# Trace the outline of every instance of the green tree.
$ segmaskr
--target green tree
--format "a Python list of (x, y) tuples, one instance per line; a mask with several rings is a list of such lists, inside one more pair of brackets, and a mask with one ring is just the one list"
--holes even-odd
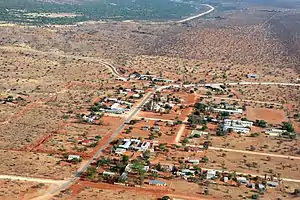
[(169, 200), (172, 199), (168, 196), (164, 196), (160, 199), (163, 200)]
[(147, 150), (143, 152), (143, 157), (145, 160), (149, 160), (150, 156), (150, 152), (151, 151)]
[(294, 128), (292, 124), (289, 122), (283, 122), (282, 127), (282, 129), (287, 131), (290, 132), (294, 132)]
[(124, 163), (128, 163), (129, 159), (129, 156), (127, 155), (123, 155), (122, 158), (122, 162)]
[(89, 167), (87, 170), (86, 177), (90, 179), (94, 179), (96, 177), (97, 173), (97, 171), (95, 167)]

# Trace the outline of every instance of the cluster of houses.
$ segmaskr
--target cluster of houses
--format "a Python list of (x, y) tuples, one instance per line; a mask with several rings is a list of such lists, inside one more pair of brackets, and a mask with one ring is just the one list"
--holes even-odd
[(121, 143), (122, 144), (119, 144), (115, 150), (115, 153), (118, 154), (122, 154), (128, 150), (142, 151), (146, 151), (147, 150), (151, 147), (151, 143), (147, 141), (142, 141), (138, 139), (123, 139)]
[(128, 77), (128, 79), (132, 79), (145, 80), (156, 82), (158, 82), (173, 83), (174, 81), (175, 80), (168, 79), (161, 77), (156, 77), (153, 75), (144, 75), (137, 72), (135, 72), (131, 73)]
[(129, 97), (132, 98), (138, 99), (142, 97), (145, 92), (144, 90), (136, 89), (122, 88), (123, 89), (119, 89), (118, 94), (126, 95), (131, 94), (133, 95), (131, 96)]
[(249, 121), (236, 120), (230, 119), (224, 119), (223, 124), (221, 124), (221, 127), (224, 132), (233, 131), (239, 133), (249, 133), (250, 131), (250, 127), (253, 126), (253, 122)]
[(132, 105), (132, 103), (115, 98), (105, 98), (99, 102), (99, 106), (101, 107), (99, 110), (104, 112), (107, 113), (121, 114), (126, 112), (129, 111)]
[(146, 111), (150, 111), (158, 113), (163, 113), (167, 111), (165, 110), (169, 110), (171, 109), (177, 104), (181, 102), (181, 100), (180, 99), (176, 97), (172, 97), (168, 95), (166, 96), (159, 94), (155, 94), (151, 100), (144, 106), (144, 108)]

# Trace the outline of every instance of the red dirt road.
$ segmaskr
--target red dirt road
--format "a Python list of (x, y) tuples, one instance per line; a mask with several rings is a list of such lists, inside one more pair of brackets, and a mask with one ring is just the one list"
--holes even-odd
[(72, 189), (72, 195), (73, 197), (80, 193), (80, 191), (84, 189), (85, 187), (89, 187), (101, 189), (112, 190), (116, 191), (117, 190), (125, 190), (123, 189), (130, 190), (136, 194), (145, 195), (150, 194), (158, 198), (160, 198), (163, 196), (167, 195), (174, 198), (180, 198), (188, 200), (212, 200), (213, 198), (206, 197), (202, 197), (199, 195), (198, 197), (194, 196), (190, 196), (187, 194), (177, 193), (171, 190), (170, 188), (166, 187), (162, 187), (156, 186), (158, 187), (146, 185), (145, 186), (140, 188), (136, 187), (132, 187), (102, 183), (95, 183), (87, 181), (78, 181), (69, 188)]

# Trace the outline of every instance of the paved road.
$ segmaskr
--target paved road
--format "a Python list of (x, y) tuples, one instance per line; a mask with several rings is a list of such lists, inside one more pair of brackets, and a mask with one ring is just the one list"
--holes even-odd
[(215, 150), (231, 152), (235, 152), (239, 153), (248, 154), (264, 156), (274, 157), (283, 158), (289, 159), (300, 160), (300, 157), (294, 156), (285, 155), (277, 154), (264, 153), (260, 152), (250, 151), (243, 150), (231, 149), (215, 147), (209, 147), (208, 151), (209, 150)]
[(193, 16), (187, 18), (182, 20), (177, 21), (176, 23), (181, 23), (189, 21), (200, 17), (208, 14), (212, 12), (215, 8), (212, 6), (207, 4), (203, 4), (203, 5), (208, 7), (211, 9), (207, 11)]

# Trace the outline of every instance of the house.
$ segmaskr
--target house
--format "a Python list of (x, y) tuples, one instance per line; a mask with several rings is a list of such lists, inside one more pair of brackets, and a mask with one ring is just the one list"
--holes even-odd
[(248, 133), (251, 131), (249, 130), (251, 129), (242, 127), (228, 126), (223, 126), (222, 130), (224, 131), (228, 131), (231, 130), (238, 133)]
[(127, 149), (129, 148), (131, 144), (131, 140), (129, 139), (125, 139), (121, 142), (123, 143), (117, 147)]
[(121, 90), (119, 90), (119, 94), (123, 94), (127, 95), (128, 93), (128, 92)]
[(78, 155), (69, 155), (68, 157), (68, 161), (76, 160), (80, 160), (80, 156)]
[(134, 72), (130, 74), (129, 77), (130, 78), (134, 78), (139, 79), (141, 76), (141, 74), (137, 72)]
[(174, 126), (174, 122), (172, 121), (167, 121), (167, 125), (170, 126)]
[(234, 120), (228, 119), (224, 119), (223, 124), (227, 126), (243, 127), (251, 127), (253, 124), (254, 123), (250, 121)]
[(208, 135), (208, 132), (201, 131), (195, 130), (193, 130), (191, 134), (192, 136), (199, 135), (200, 137), (204, 135)]
[(113, 172), (104, 171), (103, 174), (104, 175), (110, 176), (114, 176), (116, 174)]
[(165, 96), (162, 96), (160, 99), (160, 101), (165, 102), (169, 99)]
[(247, 78), (251, 78), (258, 79), (259, 77), (259, 75), (255, 74), (247, 74)]
[(248, 182), (247, 185), (248, 189), (249, 188), (255, 189), (255, 183), (252, 183)]
[(135, 146), (131, 147), (135, 150), (140, 151), (146, 151), (150, 146), (150, 142), (144, 141), (146, 142), (140, 142)]
[(270, 136), (274, 137), (278, 137), (282, 135), (283, 133), (288, 132), (286, 130), (278, 129), (268, 129), (264, 131), (264, 132)]
[(153, 131), (158, 132), (160, 131), (160, 127), (158, 126), (154, 126), (153, 129)]
[(260, 191), (264, 191), (265, 190), (265, 186), (262, 184), (258, 184), (258, 188)]
[(86, 139), (84, 140), (80, 143), (84, 146), (88, 146), (91, 145), (92, 142), (90, 140)]
[(206, 179), (212, 179), (216, 178), (216, 171), (214, 170), (208, 170), (207, 172)]
[(223, 180), (226, 184), (229, 180), (229, 178), (225, 176), (223, 179)]
[(213, 111), (216, 112), (228, 112), (230, 114), (242, 114), (243, 112), (243, 110), (242, 109), (238, 109), (232, 110), (227, 109), (213, 108)]
[(133, 94), (132, 97), (135, 98), (140, 98), (142, 96), (139, 94)]
[(158, 82), (162, 82), (173, 83), (174, 81), (175, 80), (166, 79), (162, 77), (156, 77), (158, 78), (153, 78), (152, 81)]
[(162, 186), (167, 186), (167, 184), (165, 182), (156, 180), (150, 180), (148, 181), (149, 185)]
[(150, 126), (144, 126), (140, 129), (146, 131), (150, 130)]
[(186, 162), (191, 163), (194, 165), (197, 165), (201, 162), (197, 159), (192, 159), (194, 160), (189, 160)]
[(127, 151), (125, 150), (127, 149), (120, 148), (116, 148), (115, 151), (116, 154), (122, 154)]
[(136, 89), (133, 91), (140, 94), (144, 94), (146, 92), (143, 90)]
[(279, 183), (274, 181), (268, 181), (267, 180), (266, 185), (273, 188), (278, 187)]
[(119, 103), (115, 103), (111, 106), (111, 110), (122, 111), (124, 111), (124, 109), (119, 107), (121, 105)]
[(190, 177), (188, 176), (195, 176), (195, 171), (188, 169), (182, 169), (181, 172), (177, 172), (178, 175), (182, 175)]
[(205, 84), (205, 87), (213, 90), (218, 90), (223, 91), (224, 90), (220, 85), (216, 84)]
[(237, 182), (242, 183), (240, 184), (245, 184), (249, 183), (249, 182), (246, 177), (237, 177)]
[[(128, 164), (125, 168), (125, 172), (129, 173), (133, 171), (132, 168), (133, 164)], [(149, 169), (149, 166), (144, 166), (143, 169), (146, 173)]]

